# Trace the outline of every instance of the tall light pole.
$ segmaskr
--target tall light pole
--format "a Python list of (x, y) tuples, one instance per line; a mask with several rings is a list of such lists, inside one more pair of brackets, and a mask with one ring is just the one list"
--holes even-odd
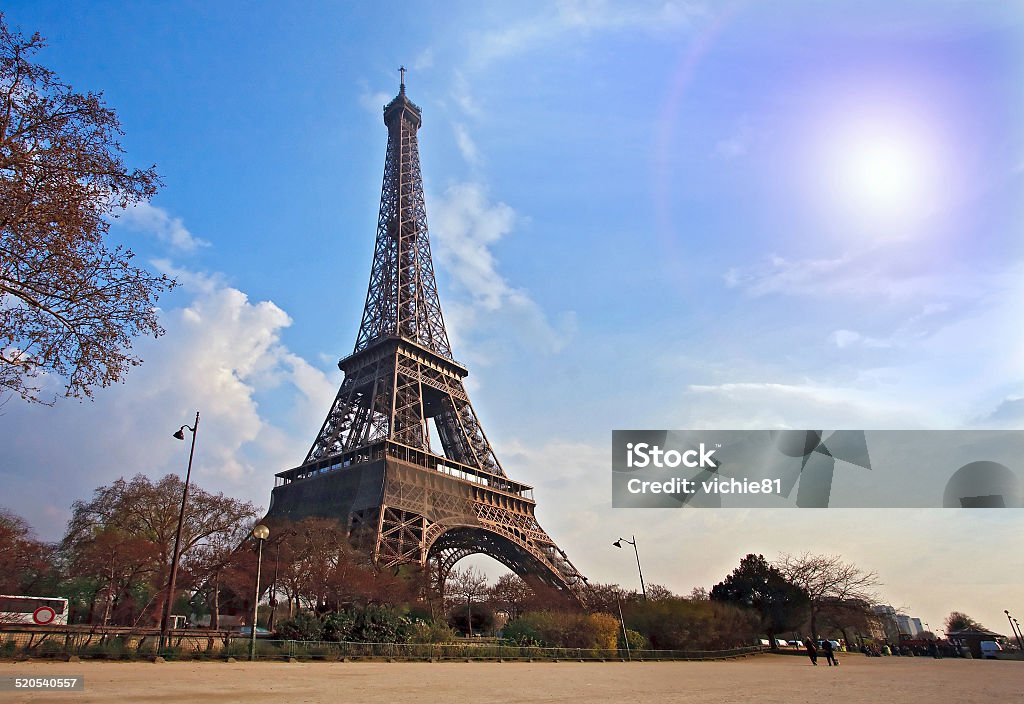
[(180, 548), (184, 517), (186, 508), (197, 433), (200, 417), (197, 410), (194, 426), (182, 425), (172, 436), (179, 440), (184, 440), (184, 429), (189, 429), (192, 434), (192, 439), (187, 470), (179, 513), (173, 550), (171, 570), (167, 590), (162, 621), (159, 649), (163, 650), (167, 644), (176, 583), (176, 579), (180, 556)]
[(260, 585), (262, 554), (262, 549), (264, 541), (269, 537), (269, 528), (263, 524), (259, 524), (253, 529), (252, 534), (258, 541), (258, 557), (252, 622), (251, 626), (250, 661), (255, 660), (256, 640), (256, 625), (258, 613), (258, 604), (260, 593)]
[(1015, 628), (1014, 625), (1015, 619), (1010, 614), (1008, 610), (1004, 610), (1004, 614), (1005, 613), (1011, 626), (1011, 630), (1014, 634), (1015, 638), (1018, 642), (1018, 646), (1024, 651), (1024, 642), (1022, 642), (1021, 636)]
[(646, 602), (647, 599), (646, 590), (639, 557), (634, 534), (632, 542), (621, 537), (612, 544), (618, 548), (622, 548), (622, 542), (625, 542), (633, 546), (635, 552), (641, 584), (643, 597)]
[(617, 604), (623, 636), (624, 643), (627, 654), (627, 659), (631, 661), (631, 656), (630, 647), (628, 641), (628, 635), (623, 616), (621, 605), (621, 601), (618, 596), (616, 596)]

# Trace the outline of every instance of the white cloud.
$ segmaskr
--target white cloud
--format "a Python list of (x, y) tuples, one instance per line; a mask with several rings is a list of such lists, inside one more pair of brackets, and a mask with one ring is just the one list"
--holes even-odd
[(454, 132), (458, 149), (466, 162), (473, 166), (479, 165), (480, 159), (480, 155), (477, 146), (470, 136), (465, 126), (460, 123), (454, 123), (452, 127)]
[(575, 324), (571, 314), (565, 317), (557, 327), (551, 324), (542, 310), (525, 290), (512, 287), (499, 272), (492, 248), (500, 239), (511, 232), (516, 221), (515, 211), (506, 204), (489, 202), (484, 187), (476, 183), (461, 183), (450, 187), (439, 197), (431, 198), (431, 231), (433, 240), (437, 243), (436, 256), (461, 298), (446, 302), (445, 308), (449, 331), (453, 336), (466, 335), (477, 328), (504, 325), (521, 332), (520, 339), (530, 345), (550, 352), (562, 349), (574, 331)]
[(884, 348), (893, 346), (895, 340), (888, 340), (870, 337), (865, 336), (855, 331), (844, 329), (840, 329), (832, 332), (830, 336), (831, 341), (840, 349), (847, 348), (856, 345), (871, 348)]
[(176, 251), (185, 253), (193, 251), (201, 247), (208, 247), (210, 243), (192, 235), (184, 225), (182, 218), (172, 216), (164, 209), (153, 205), (148, 202), (142, 202), (118, 212), (116, 216), (119, 223), (132, 230), (142, 232), (156, 236), (158, 240), (169, 245)]
[(482, 116), (482, 109), (473, 96), (470, 88), (469, 83), (462, 72), (455, 71), (451, 92), (452, 99), (466, 115), (475, 118)]
[(626, 30), (636, 30), (658, 33), (672, 32), (692, 25), (694, 21), (708, 13), (702, 4), (685, 0), (652, 0), (624, 3), (605, 0), (563, 0), (557, 3), (542, 5), (542, 11), (526, 19), (504, 23), (501, 29), (483, 33), (470, 45), (471, 59), (476, 68), (483, 68), (495, 61), (529, 51), (548, 43), (559, 41), (565, 37)]
[(934, 275), (903, 273), (894, 273), (888, 269), (891, 262), (879, 252), (869, 251), (854, 255), (847, 253), (838, 257), (815, 259), (789, 259), (779, 256), (772, 256), (757, 265), (730, 268), (722, 277), (726, 287), (740, 289), (749, 295), (757, 297), (775, 294), (797, 296), (834, 296), (846, 298), (878, 298), (911, 300), (941, 295), (956, 296), (973, 295), (967, 286), (953, 284)]
[[(166, 336), (136, 341), (136, 351), (145, 363), (129, 372), (123, 384), (97, 391), (93, 404), (61, 400), (52, 408), (16, 404), (6, 406), (4, 423), (12, 441), (6, 442), (1, 475), (8, 496), (19, 496), (17, 510), (51, 540), (62, 528), (47, 516), (56, 510), (65, 515), (72, 500), (88, 497), (94, 488), (140, 472), (155, 477), (183, 471), (188, 451), (169, 436), (179, 425), (192, 422), (197, 408), (201, 413), (193, 475), (198, 485), (267, 506), (275, 472), (299, 464), (337, 389), (330, 379), (282, 345), (280, 334), (292, 322), (287, 314), (271, 301), (253, 302), (241, 291), (223, 284), (218, 276), (191, 275), (182, 286), (192, 296), (186, 305), (161, 313)], [(272, 394), (281, 416), (268, 417), (260, 398)]]
[(678, 420), (677, 427), (696, 428), (880, 428), (942, 427), (948, 420), (934, 413), (929, 413), (913, 400), (902, 400), (898, 389), (868, 389), (843, 387), (806, 381), (801, 383), (739, 382), (710, 385), (696, 384), (687, 387), (689, 399), (684, 414)]

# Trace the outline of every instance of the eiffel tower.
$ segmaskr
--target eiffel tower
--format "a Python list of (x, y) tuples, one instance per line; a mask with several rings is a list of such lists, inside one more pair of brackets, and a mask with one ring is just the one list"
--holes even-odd
[(580, 601), (585, 580), (536, 520), (532, 486), (508, 478), (484, 432), (462, 382), (469, 370), (453, 358), (435, 285), (417, 143), (422, 110), (406, 97), (403, 67), (399, 94), (383, 109), (388, 138), (377, 232), (366, 302), (353, 353), (339, 362), (345, 378), (323, 425), (301, 466), (278, 473), (267, 518), (295, 520), (310, 516), (335, 517), (347, 525), (354, 545), (370, 553), (376, 564), (387, 567), (413, 563), (428, 569), (441, 586), (457, 560), (477, 552), (492, 556), (537, 589), (556, 592), (570, 601)]

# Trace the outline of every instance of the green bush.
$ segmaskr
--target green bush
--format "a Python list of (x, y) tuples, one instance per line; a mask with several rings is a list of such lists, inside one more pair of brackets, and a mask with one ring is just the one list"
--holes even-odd
[(277, 633), (281, 639), (288, 640), (317, 641), (322, 639), (324, 625), (316, 615), (308, 611), (300, 611), (295, 617), (281, 622), (277, 629)]
[(504, 641), (509, 644), (524, 647), (540, 646), (544, 644), (540, 633), (529, 619), (522, 617), (506, 624), (502, 631)]
[(350, 612), (344, 611), (334, 613), (327, 615), (323, 622), (322, 639), (326, 641), (338, 642), (353, 641), (352, 634), (355, 624), (355, 616)]
[(455, 632), (446, 624), (427, 621), (416, 621), (411, 625), (409, 642), (420, 643), (446, 643), (453, 642), (456, 638)]
[(355, 613), (354, 624), (351, 632), (352, 640), (357, 642), (380, 643), (403, 643), (408, 641), (413, 632), (413, 625), (408, 619), (389, 607), (370, 605)]
[(543, 611), (528, 613), (506, 625), (503, 631), (504, 637), (509, 644), (524, 646), (540, 645), (550, 647), (574, 648), (595, 651), (615, 649), (620, 626), (617, 620), (604, 613), (587, 614), (575, 612)]
[(617, 644), (620, 649), (624, 649), (627, 641), (629, 650), (641, 650), (648, 649), (649, 645), (646, 638), (640, 632), (627, 628), (626, 633), (628, 640), (624, 640), (620, 628), (620, 631), (617, 637), (618, 642)]
[(730, 604), (713, 601), (694, 601), (678, 598), (629, 604), (625, 614), (626, 624), (645, 636), (653, 649), (690, 650), (721, 650), (749, 644), (759, 634), (760, 620), (756, 613)]

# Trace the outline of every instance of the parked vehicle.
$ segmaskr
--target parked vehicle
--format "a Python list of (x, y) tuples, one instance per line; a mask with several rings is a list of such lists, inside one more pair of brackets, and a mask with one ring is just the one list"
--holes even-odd
[(45, 597), (10, 595), (0, 595), (0, 623), (16, 624), (57, 625), (66, 625), (68, 617), (68, 600), (61, 597)]
[(998, 642), (989, 640), (989, 641), (980, 641), (980, 647), (982, 658), (996, 659), (998, 657), (997, 653), (1001, 652), (1003, 648)]

